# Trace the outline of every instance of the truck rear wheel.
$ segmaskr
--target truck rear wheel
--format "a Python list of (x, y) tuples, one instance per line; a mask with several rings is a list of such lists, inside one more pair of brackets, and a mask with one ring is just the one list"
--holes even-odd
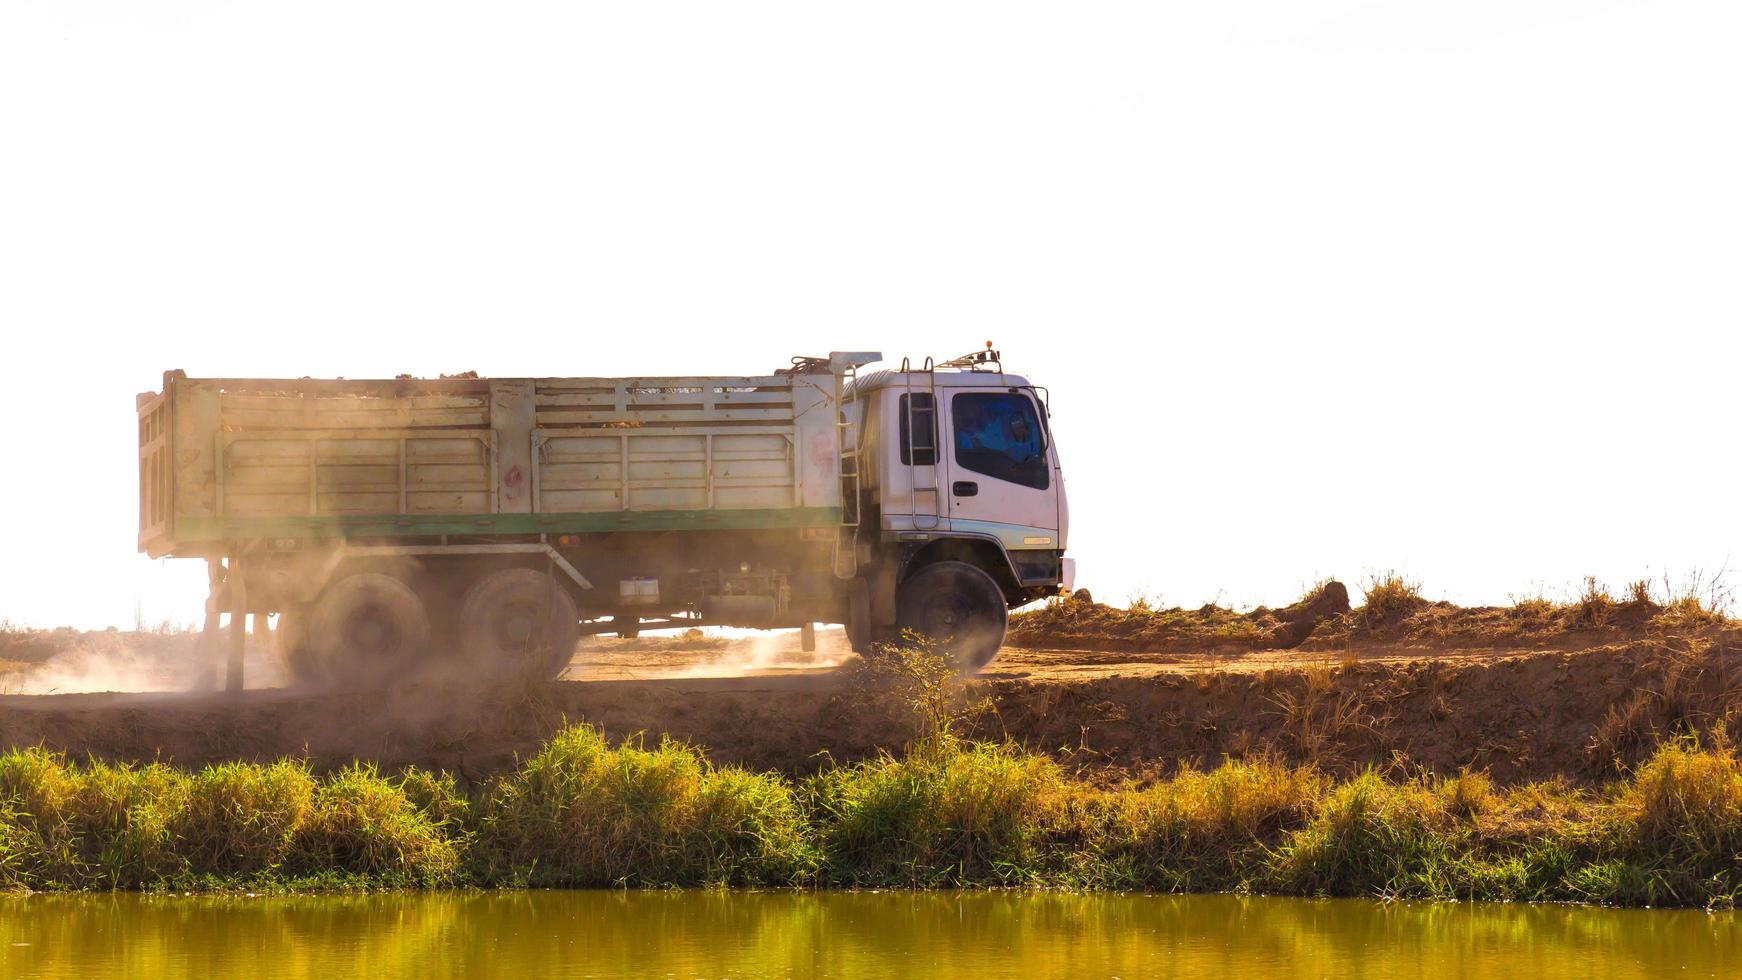
[(428, 645), (431, 627), (422, 600), (404, 583), (389, 575), (369, 572), (350, 575), (328, 585), (316, 600), (307, 619), (305, 644), (307, 661), (322, 680), (347, 686), (370, 686), (405, 677), (416, 668)]
[(572, 660), (579, 637), (578, 611), (571, 595), (544, 572), (527, 568), (511, 568), (491, 572), (470, 589), (462, 603), (459, 619), (462, 649), (469, 663), (482, 672), (495, 668), (530, 678), (548, 680), (560, 675)]
[(281, 613), (274, 635), (275, 645), (280, 661), (293, 682), (306, 684), (319, 683), (326, 679), (312, 653), (307, 636), (307, 611), (287, 612)]
[(961, 561), (942, 561), (924, 566), (902, 583), (897, 593), (897, 616), (901, 627), (937, 641), (940, 650), (951, 654), (965, 672), (977, 671), (992, 660), (1003, 641), (1007, 625), (1007, 607), (1002, 590), (986, 571)]

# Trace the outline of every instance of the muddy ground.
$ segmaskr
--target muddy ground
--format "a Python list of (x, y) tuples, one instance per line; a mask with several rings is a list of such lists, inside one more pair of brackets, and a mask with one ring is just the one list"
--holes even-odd
[[(1484, 769), (1502, 781), (1559, 777), (1590, 784), (1611, 777), (1662, 739), (1686, 730), (1709, 731), (1742, 710), (1742, 627), (1720, 617), (1614, 604), (1602, 616), (1560, 607), (1467, 610), (1421, 602), (1382, 622), (1346, 610), (1319, 608), (1306, 632), (1266, 609), (1250, 614), (1263, 628), (1241, 628), (1225, 611), (1165, 612), (1178, 621), (1120, 633), (1110, 624), (1131, 614), (1086, 602), (1059, 604), (1012, 629), (1013, 641), (965, 693), (990, 707), (972, 723), (975, 731), (1054, 753), (1075, 768), (1111, 779), (1159, 775), (1184, 764), (1211, 765), (1228, 756), (1272, 754), (1344, 772), (1361, 767)], [(910, 718), (865, 684), (838, 632), (821, 631), (818, 654), (801, 654), (794, 632), (746, 639), (644, 637), (585, 642), (561, 681), (505, 692), (429, 684), (371, 693), (315, 692), (282, 687), (268, 652), (250, 651), (251, 689), (237, 695), (184, 692), (207, 676), (192, 659), (193, 636), (85, 634), (85, 649), (13, 666), (0, 692), (0, 747), (45, 745), (73, 756), (197, 765), (221, 760), (302, 757), (323, 771), (361, 758), (389, 768), (415, 764), (482, 779), (533, 750), (564, 720), (596, 723), (614, 737), (667, 735), (704, 746), (715, 760), (797, 773), (899, 747), (912, 731)], [(136, 693), (98, 693), (108, 679)], [(1292, 647), (1270, 645), (1283, 626)]]

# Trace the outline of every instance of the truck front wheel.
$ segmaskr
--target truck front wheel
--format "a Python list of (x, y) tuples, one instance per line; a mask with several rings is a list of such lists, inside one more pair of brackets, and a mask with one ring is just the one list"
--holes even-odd
[(939, 644), (939, 649), (952, 655), (965, 671), (977, 671), (993, 659), (1004, 638), (1007, 624), (1007, 606), (1001, 588), (984, 570), (962, 561), (942, 561), (924, 566), (902, 583), (897, 593), (897, 617), (902, 628), (927, 636)]

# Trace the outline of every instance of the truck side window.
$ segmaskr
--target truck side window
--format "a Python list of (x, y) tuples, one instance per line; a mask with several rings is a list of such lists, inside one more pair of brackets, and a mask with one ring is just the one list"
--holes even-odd
[(1049, 470), (1043, 431), (1032, 401), (1023, 395), (1012, 393), (965, 393), (955, 395), (952, 401), (952, 417), (955, 434), (955, 460), (963, 468), (1002, 480), (1042, 490), (1049, 487)]
[[(902, 394), (898, 408), (901, 462), (905, 465), (935, 465), (937, 440), (936, 415), (933, 396), (928, 393)], [(918, 430), (916, 438), (910, 433), (910, 425)]]

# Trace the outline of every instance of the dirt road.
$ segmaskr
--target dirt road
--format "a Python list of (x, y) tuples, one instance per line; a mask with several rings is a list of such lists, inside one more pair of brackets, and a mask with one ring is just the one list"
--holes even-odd
[[(1132, 652), (1006, 648), (968, 693), (992, 702), (979, 731), (1053, 752), (1072, 765), (1116, 777), (1153, 775), (1185, 762), (1208, 765), (1228, 755), (1272, 753), (1340, 770), (1403, 761), (1436, 769), (1486, 768), (1502, 779), (1562, 775), (1591, 782), (1676, 725), (1724, 717), (1737, 699), (1725, 644), (1695, 648), (1642, 639), (1570, 648), (1459, 649), (1417, 644), (1372, 644), (1330, 652), (1294, 650)], [(840, 635), (823, 632), (816, 657), (799, 652), (795, 633), (750, 640), (599, 639), (583, 647), (563, 681), (513, 693), (427, 685), (364, 694), (260, 688), (236, 696), (160, 692), (0, 696), (0, 746), (44, 745), (80, 757), (195, 765), (221, 760), (302, 757), (321, 770), (363, 759), (390, 768), (416, 763), (481, 780), (529, 752), (565, 721), (586, 720), (615, 737), (668, 735), (706, 747), (715, 760), (797, 772), (899, 746), (911, 731), (897, 709), (852, 686)]]

